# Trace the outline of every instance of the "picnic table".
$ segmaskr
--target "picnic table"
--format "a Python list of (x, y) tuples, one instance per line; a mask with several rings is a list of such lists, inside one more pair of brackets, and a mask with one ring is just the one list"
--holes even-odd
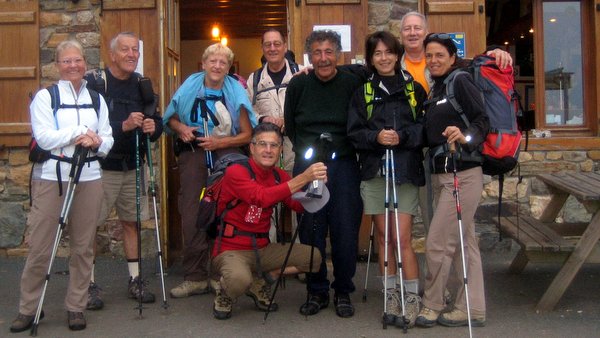
[[(509, 271), (516, 273), (521, 273), (529, 261), (546, 262), (555, 261), (564, 263), (536, 306), (537, 311), (549, 311), (554, 308), (581, 267), (583, 263), (600, 263), (600, 250), (597, 244), (600, 238), (600, 173), (590, 172), (559, 172), (548, 174), (540, 174), (535, 176), (547, 185), (552, 195), (550, 202), (544, 209), (539, 219), (526, 216), (514, 217), (502, 217), (500, 221), (500, 228), (520, 245), (521, 249), (512, 262)], [(593, 215), (590, 222), (584, 223), (556, 223), (555, 219), (570, 195), (574, 197)]]

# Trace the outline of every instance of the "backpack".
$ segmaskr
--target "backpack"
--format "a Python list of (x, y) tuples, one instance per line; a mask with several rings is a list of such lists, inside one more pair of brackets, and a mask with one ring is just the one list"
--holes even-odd
[[(513, 71), (511, 66), (501, 70), (496, 64), (494, 57), (483, 54), (475, 57), (467, 71), (472, 74), (475, 83), (482, 91), (485, 110), (490, 122), (490, 129), (483, 144), (481, 152), (483, 157), (482, 168), (484, 174), (491, 175), (503, 175), (517, 166), (522, 135), (516, 119), (523, 114), (520, 107), (519, 96), (515, 89)], [(459, 69), (452, 72), (445, 80), (447, 97), (454, 109), (458, 111), (467, 128), (470, 124), (462, 108), (456, 99), (454, 88), (454, 80), (456, 76), (467, 72)]]
[[(91, 96), (92, 104), (84, 104), (80, 105), (72, 104), (61, 104), (59, 90), (57, 85), (54, 84), (46, 88), (50, 94), (51, 100), (51, 106), (55, 120), (58, 109), (65, 108), (93, 108), (95, 111), (97, 116), (99, 116), (100, 105), (99, 92), (92, 90), (88, 90)], [(29, 144), (29, 161), (35, 163), (42, 163), (52, 158), (51, 152), (49, 150), (45, 150), (40, 147), (33, 136)]]
[[(245, 167), (248, 171), (252, 180), (257, 179), (248, 161), (248, 156), (238, 153), (231, 153), (225, 155), (214, 163), (213, 173), (208, 176), (207, 181), (206, 188), (203, 188), (200, 198), (200, 205), (196, 223), (197, 229), (201, 229), (207, 231), (209, 237), (215, 239), (219, 234), (219, 227), (222, 223), (225, 214), (239, 204), (240, 200), (236, 199), (228, 202), (224, 211), (220, 214), (217, 213), (218, 202), (221, 194), (221, 190), (223, 183), (223, 179), (226, 169), (233, 164), (239, 164)], [(275, 169), (273, 172), (277, 183), (281, 182), (279, 174)]]
[[(265, 66), (266, 62), (263, 62), (262, 66), (257, 70), (253, 74), (253, 92), (252, 105), (256, 104), (256, 99), (258, 94), (271, 90), (276, 90), (287, 87), (288, 83), (284, 83), (270, 87), (262, 89), (263, 90), (258, 91), (258, 85), (260, 80), (260, 76)], [(299, 72), (299, 65), (295, 62), (295, 58), (294, 53), (288, 50), (285, 54), (285, 58), (288, 60), (292, 74)]]
[[(482, 165), (483, 173), (491, 176), (499, 175), (499, 182), (498, 211), (497, 215), (499, 228), (502, 206), (502, 201), (504, 174), (517, 167), (522, 135), (518, 121), (523, 115), (519, 94), (515, 91), (513, 68), (509, 66), (502, 70), (496, 65), (494, 57), (483, 54), (475, 57), (467, 69), (473, 76), (475, 84), (481, 89), (485, 106), (485, 110), (490, 122), (490, 129), (483, 144), (481, 154), (483, 158)], [(454, 109), (458, 111), (464, 123), (468, 126), (470, 125), (460, 105), (456, 100), (454, 93), (454, 78), (459, 74), (466, 72), (463, 70), (455, 70), (445, 79), (447, 97)], [(501, 241), (501, 232), (499, 232)]]

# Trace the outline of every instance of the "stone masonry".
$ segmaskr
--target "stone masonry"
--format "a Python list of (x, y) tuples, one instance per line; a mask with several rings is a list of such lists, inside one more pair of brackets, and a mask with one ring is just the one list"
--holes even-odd
[[(100, 61), (100, 49), (101, 39), (99, 22), (100, 0), (81, 0), (77, 3), (61, 0), (40, 1), (39, 23), (40, 27), (40, 50), (41, 88), (45, 88), (58, 80), (59, 76), (55, 63), (55, 48), (62, 40), (75, 39), (82, 44), (89, 69), (98, 68)], [(17, 256), (27, 255), (27, 238), (28, 230), (26, 222), (29, 206), (29, 179), (31, 164), (28, 160), (28, 150), (24, 148), (7, 148), (0, 151), (0, 255)], [(121, 229), (114, 213), (109, 218), (103, 227), (99, 228), (97, 241), (99, 253), (111, 254), (124, 257), (121, 241)], [(143, 257), (155, 255), (157, 248), (154, 238), (154, 219), (142, 222)], [(68, 256), (68, 241), (62, 240), (58, 252), (59, 256)], [(155, 175), (159, 177), (158, 164), (155, 163)], [(158, 157), (155, 144), (155, 162)]]

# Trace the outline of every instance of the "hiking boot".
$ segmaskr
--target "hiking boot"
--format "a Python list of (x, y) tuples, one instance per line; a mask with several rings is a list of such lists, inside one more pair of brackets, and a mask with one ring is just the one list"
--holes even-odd
[(397, 289), (388, 289), (386, 301), (386, 312), (382, 319), (383, 323), (387, 325), (388, 324), (395, 325), (396, 321), (401, 322), (401, 318), (402, 314), (401, 309), (401, 303), (399, 299), (399, 293)]
[[(15, 333), (24, 331), (30, 329), (34, 321), (35, 317), (35, 315), (24, 315), (20, 313), (19, 313), (17, 317), (11, 324), (10, 328), (10, 332), (11, 332)], [(40, 321), (44, 316), (44, 311), (41, 311), (40, 317)]]
[(84, 330), (86, 327), (86, 321), (83, 312), (76, 312), (68, 311), (68, 325), (69, 329), (76, 331), (80, 330)]
[(214, 301), (213, 310), (213, 314), (216, 319), (223, 320), (227, 319), (231, 317), (233, 300), (229, 297), (228, 297), (223, 289), (216, 290), (216, 295)]
[[(414, 327), (416, 319), (419, 314), (419, 310), (421, 299), (417, 294), (412, 293), (408, 292), (405, 297), (405, 318), (408, 322), (408, 328)], [(403, 326), (400, 318), (400, 320), (396, 326), (401, 327)]]
[(141, 293), (141, 299), (142, 303), (155, 303), (155, 295), (146, 289), (146, 281), (140, 281), (138, 276), (134, 278), (130, 278), (128, 288), (129, 298), (138, 300)]
[(349, 294), (345, 293), (334, 294), (334, 302), (336, 313), (339, 317), (346, 318), (354, 316), (354, 308), (351, 301)]
[(100, 292), (102, 289), (94, 282), (90, 282), (88, 289), (88, 297), (86, 309), (89, 310), (98, 310), (102, 309), (104, 304), (100, 296)]
[[(437, 320), (439, 324), (450, 327), (468, 326), (468, 314), (461, 310), (455, 308), (450, 312), (445, 313), (441, 314)], [(471, 325), (474, 327), (483, 327), (485, 324), (485, 315), (481, 316), (476, 316), (472, 314), (471, 319)]]
[(432, 327), (436, 325), (438, 318), (440, 314), (440, 311), (436, 311), (428, 308), (427, 307), (423, 307), (419, 313), (417, 317), (415, 322), (417, 326), (424, 327)]
[(278, 310), (278, 306), (276, 303), (272, 303), (270, 309), (269, 308), (271, 292), (271, 285), (266, 282), (263, 278), (255, 279), (245, 294), (253, 299), (255, 304), (256, 308), (261, 311), (269, 311), (273, 312)]
[(170, 290), (170, 296), (173, 298), (183, 298), (188, 297), (194, 295), (198, 295), (205, 294), (209, 292), (209, 286), (207, 280), (199, 281), (194, 281), (184, 280), (181, 284), (174, 288)]
[(307, 302), (304, 303), (300, 308), (300, 313), (306, 316), (310, 315), (314, 315), (318, 313), (321, 309), (326, 308), (329, 304), (329, 295), (326, 291), (325, 293), (314, 294), (310, 294)]

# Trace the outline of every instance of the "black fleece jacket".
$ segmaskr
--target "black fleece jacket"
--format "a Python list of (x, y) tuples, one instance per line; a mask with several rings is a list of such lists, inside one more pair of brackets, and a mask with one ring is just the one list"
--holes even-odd
[(374, 92), (371, 118), (368, 115), (363, 85), (359, 87), (353, 95), (349, 109), (348, 118), (348, 137), (359, 153), (359, 160), (361, 168), (361, 180), (368, 180), (376, 177), (381, 166), (381, 160), (385, 153), (386, 147), (377, 142), (377, 135), (387, 126), (391, 127), (398, 133), (400, 143), (392, 148), (394, 154), (396, 183), (410, 183), (420, 186), (425, 184), (422, 148), (424, 144), (424, 132), (422, 106), (427, 94), (421, 85), (413, 81), (416, 101), (415, 114), (414, 117), (405, 92), (406, 83), (402, 74), (397, 74), (392, 77), (383, 77), (375, 73), (369, 81)]

